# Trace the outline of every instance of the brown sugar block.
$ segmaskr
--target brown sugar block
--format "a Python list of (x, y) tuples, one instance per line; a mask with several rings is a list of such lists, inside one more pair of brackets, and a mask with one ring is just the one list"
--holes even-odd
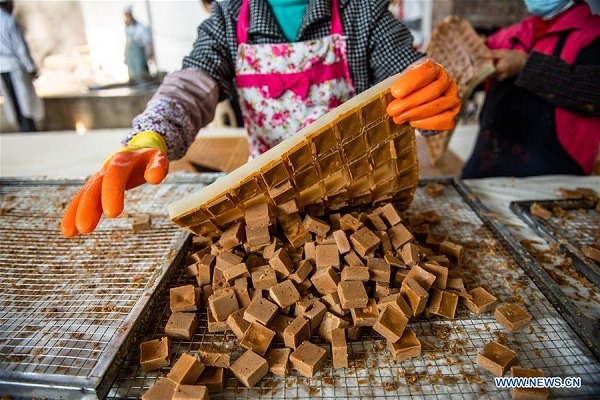
[(241, 257), (228, 251), (222, 251), (217, 255), (215, 264), (215, 268), (222, 270), (222, 271), (230, 267), (240, 264), (243, 260)]
[(582, 246), (581, 249), (582, 253), (587, 257), (597, 262), (600, 262), (600, 249), (590, 246)]
[(196, 279), (199, 285), (201, 286), (212, 283), (212, 276), (214, 268), (216, 261), (216, 257), (211, 254), (205, 254), (202, 258), (196, 265), (197, 271)]
[[(474, 313), (479, 314), (487, 312), (493, 310), (497, 303), (497, 298), (488, 292), (482, 287), (478, 287), (467, 292), (472, 298), (463, 297), (463, 302), (466, 307)], [(462, 278), (461, 281), (462, 284)], [(463, 288), (464, 291), (464, 285)]]
[(394, 342), (388, 341), (388, 347), (393, 357), (397, 360), (401, 361), (412, 358), (417, 357), (421, 354), (422, 349), (421, 344), (413, 330), (409, 328), (406, 328), (403, 333), (401, 337), (398, 341)]
[(390, 284), (386, 282), (376, 282), (375, 285), (373, 292), (373, 297), (378, 300), (381, 298), (388, 296), (391, 294), (400, 292), (398, 288), (396, 288), (390, 287)]
[(411, 279), (415, 281), (426, 291), (430, 289), (436, 279), (436, 276), (422, 268), (418, 265), (417, 265), (410, 269), (405, 279)]
[(226, 369), (224, 368), (213, 367), (207, 366), (197, 382), (197, 384), (202, 385), (207, 387), (209, 393), (218, 393), (223, 391), (224, 389), (226, 378)]
[(230, 314), (240, 309), (235, 292), (232, 288), (223, 288), (215, 291), (208, 299), (210, 310), (216, 321), (225, 321)]
[(256, 297), (250, 304), (246, 309), (243, 315), (244, 320), (250, 323), (257, 322), (265, 326), (268, 325), (275, 316), (278, 310), (277, 305), (261, 297)]
[(303, 222), (304, 227), (310, 232), (314, 233), (318, 236), (325, 237), (330, 230), (330, 226), (326, 222), (307, 214), (304, 219)]
[(350, 230), (354, 232), (358, 231), (358, 230), (364, 226), (364, 224), (359, 220), (350, 214), (344, 214), (340, 219), (340, 228), (343, 230)]
[[(548, 398), (549, 394), (548, 388), (511, 388), (511, 395), (513, 400), (544, 400)], [(510, 376), (513, 377), (531, 378), (540, 377), (544, 377), (543, 371), (539, 369), (527, 369), (516, 366), (512, 366), (510, 370)]]
[(457, 294), (451, 292), (434, 289), (433, 293), (430, 299), (429, 307), (426, 308), (428, 312), (437, 315), (452, 319), (454, 319), (455, 314), (459, 298)]
[(411, 307), (414, 316), (419, 315), (425, 308), (428, 297), (428, 292), (424, 289), (413, 279), (404, 278), (402, 284), (400, 292), (404, 299)]
[(309, 261), (305, 260), (301, 260), (292, 274), (289, 275), (289, 279), (298, 284), (299, 284), (308, 278), (313, 269), (313, 267)]
[(397, 251), (399, 249), (407, 243), (413, 240), (414, 238), (412, 234), (405, 226), (399, 223), (388, 230), (387, 233), (390, 239), (392, 244)]
[(368, 267), (356, 266), (347, 266), (342, 270), (341, 275), (341, 281), (357, 281), (366, 282), (370, 279), (370, 275)]
[(417, 245), (413, 243), (406, 243), (402, 248), (401, 252), (401, 256), (403, 261), (407, 266), (412, 267), (419, 262), (419, 249)]
[(169, 342), (168, 338), (164, 337), (162, 338), (148, 341), (140, 343), (140, 364), (143, 371), (150, 371), (158, 369), (164, 366), (168, 366), (170, 364), (169, 353)]
[(249, 349), (235, 361), (231, 367), (231, 371), (242, 384), (248, 388), (254, 387), (269, 371), (269, 366), (267, 360)]
[(367, 306), (363, 308), (359, 308), (351, 309), (351, 313), (354, 326), (373, 326), (376, 322), (379, 316), (379, 312), (377, 306), (375, 298), (369, 298)]
[(378, 236), (376, 235), (365, 226), (354, 233), (350, 237), (350, 241), (352, 242), (353, 248), (360, 256), (366, 256), (366, 254), (371, 252), (377, 248), (381, 242)]
[(206, 366), (195, 357), (185, 352), (175, 363), (166, 377), (178, 384), (184, 385), (188, 385), (194, 384), (204, 370)]
[(267, 327), (276, 333), (277, 340), (283, 342), (284, 340), (283, 333), (285, 329), (295, 319), (281, 314), (276, 314), (272, 320)]
[(196, 311), (197, 307), (196, 296), (193, 285), (186, 285), (184, 286), (170, 288), (170, 307), (172, 312), (187, 311)]
[(388, 229), (388, 227), (379, 214), (371, 213), (372, 214), (368, 215), (367, 220), (375, 230), (380, 231), (384, 231)]
[(448, 268), (431, 262), (428, 262), (420, 264), (421, 268), (434, 275), (435, 279), (431, 287), (435, 289), (444, 290), (446, 289), (448, 280), (448, 272), (449, 274)]
[(318, 301), (320, 300), (312, 294), (308, 294), (308, 295), (302, 297), (296, 304), (294, 310), (294, 315), (296, 316), (303, 315), (308, 307)]
[(225, 230), (221, 235), (218, 242), (224, 249), (231, 249), (242, 244), (245, 239), (245, 230), (243, 224), (239, 222), (233, 225)]
[(348, 368), (348, 351), (346, 339), (345, 329), (339, 328), (332, 330), (331, 334), (332, 360), (333, 368)]
[(274, 286), (269, 289), (269, 294), (271, 298), (276, 302), (279, 307), (284, 308), (290, 306), (300, 300), (301, 297), (298, 291), (292, 282), (292, 281), (286, 279)]
[(144, 230), (148, 230), (151, 229), (151, 215), (149, 214), (136, 214), (132, 216), (132, 228), (134, 233), (138, 233)]
[(401, 286), (409, 271), (407, 270), (397, 270), (394, 277), (394, 281), (392, 286), (397, 288), (401, 288)]
[(380, 208), (381, 215), (388, 223), (392, 227), (402, 222), (402, 219), (397, 209), (390, 203), (389, 203)]
[(261, 355), (265, 354), (275, 335), (274, 331), (256, 322), (252, 322), (248, 328), (240, 341), (240, 345), (245, 349), (252, 350)]
[(248, 207), (245, 211), (245, 221), (247, 226), (254, 228), (267, 227), (272, 225), (272, 218), (269, 205), (266, 203), (260, 203)]
[(342, 317), (348, 313), (350, 309), (343, 308), (341, 302), (338, 292), (335, 292), (322, 296), (320, 300), (327, 306), (328, 310), (338, 316)]
[(340, 264), (340, 260), (339, 253), (337, 245), (332, 244), (330, 245), (317, 245), (315, 249), (315, 259), (317, 268), (335, 267), (339, 268)]
[(448, 277), (447, 280), (446, 289), (458, 292), (463, 292), (466, 290), (464, 284), (463, 279), (459, 277)]
[(169, 379), (167, 378), (161, 378), (149, 389), (142, 395), (142, 400), (160, 400), (171, 399), (176, 392), (177, 384)]
[(327, 341), (331, 341), (331, 330), (339, 328), (344, 328), (348, 326), (348, 322), (340, 318), (332, 313), (328, 311), (326, 311), (318, 328), (319, 337), (320, 336)]
[(434, 210), (427, 210), (429, 211), (425, 211), (421, 212), (420, 216), (424, 222), (425, 222), (432, 225), (436, 224), (442, 221), (442, 219), (440, 215)]
[(165, 333), (168, 337), (180, 339), (190, 340), (195, 332), (197, 328), (198, 324), (197, 318), (195, 313), (183, 313), (177, 312), (172, 314), (169, 318), (165, 327)]
[(308, 341), (304, 341), (293, 353), (290, 354), (290, 362), (293, 368), (297, 370), (301, 375), (308, 377), (313, 377), (322, 367), (326, 360), (326, 350)]
[(403, 313), (394, 307), (385, 307), (380, 313), (373, 327), (373, 329), (387, 339), (388, 341), (393, 342), (399, 341), (406, 327), (408, 320)]
[(495, 341), (491, 341), (485, 345), (483, 349), (477, 354), (477, 364), (494, 375), (499, 377), (504, 376), (508, 369), (517, 363), (517, 354), (512, 350)]
[(435, 182), (431, 182), (433, 183), (426, 184), (423, 189), (423, 190), (428, 196), (433, 197), (439, 197), (444, 195), (445, 193), (445, 185)]
[(412, 318), (413, 312), (410, 306), (402, 296), (400, 292), (392, 294), (385, 297), (381, 298), (377, 304), (378, 309), (381, 311), (388, 306), (392, 306), (401, 312), (407, 318)]
[(252, 248), (260, 248), (269, 245), (271, 241), (271, 237), (268, 225), (266, 226), (255, 227), (245, 226), (245, 233), (247, 244)]
[(213, 317), (212, 312), (211, 313), (209, 308), (207, 311), (207, 324), (208, 332), (212, 333), (219, 332), (225, 332), (229, 330), (229, 328), (226, 322), (226, 320), (224, 321), (218, 321)]
[(172, 400), (209, 400), (208, 388), (206, 386), (196, 385), (178, 385), (176, 390), (173, 395)]
[(269, 259), (269, 265), (278, 273), (284, 278), (293, 272), (294, 264), (287, 252), (283, 249), (278, 249), (273, 255), (273, 257)]
[(326, 268), (320, 269), (315, 272), (310, 279), (315, 288), (319, 293), (324, 294), (332, 293), (337, 291), (337, 285), (340, 280), (339, 276), (335, 270), (331, 266)]
[(434, 251), (439, 251), (439, 247), (442, 243), (448, 239), (448, 235), (439, 233), (430, 232), (427, 236), (425, 243), (426, 246), (431, 248)]
[(215, 349), (201, 348), (198, 353), (200, 360), (204, 365), (209, 366), (223, 368), (230, 368), (230, 352), (226, 350), (219, 350)]
[(289, 348), (279, 348), (275, 349), (269, 349), (265, 357), (268, 363), (269, 367), (269, 371), (276, 375), (286, 376), (288, 372), (289, 358), (291, 351)]
[(389, 264), (394, 267), (403, 269), (407, 268), (407, 267), (401, 259), (395, 256), (390, 252), (389, 252), (384, 255), (384, 260)]
[(252, 271), (251, 275), (253, 287), (257, 290), (268, 290), (277, 283), (277, 277), (275, 271), (271, 266), (265, 265), (266, 266), (261, 266)]
[(249, 271), (248, 270), (246, 264), (242, 262), (242, 263), (236, 265), (232, 267), (227, 268), (223, 273), (223, 277), (224, 277), (226, 281), (230, 283), (239, 278), (243, 278), (250, 277)]
[(285, 346), (292, 349), (295, 349), (303, 342), (310, 339), (311, 333), (310, 328), (310, 324), (308, 320), (301, 316), (297, 316), (283, 331), (284, 343)]
[(309, 321), (311, 332), (311, 334), (315, 334), (319, 329), (322, 321), (327, 311), (327, 309), (325, 305), (319, 301), (317, 301), (307, 307), (303, 315)]
[(340, 281), (338, 284), (338, 294), (342, 307), (346, 309), (357, 308), (363, 308), (367, 306), (368, 300), (368, 296), (364, 284), (360, 281)]
[(361, 258), (352, 250), (351, 251), (347, 253), (344, 257), (344, 261), (345, 261), (347, 265), (352, 266), (365, 266), (365, 265)]
[(460, 265), (462, 261), (463, 247), (460, 245), (446, 240), (439, 245), (439, 251), (446, 256), (451, 260), (458, 265)]
[(340, 229), (333, 232), (333, 237), (338, 248), (338, 252), (341, 254), (345, 254), (347, 253), (352, 249), (350, 243), (346, 234), (343, 230)]
[(371, 280), (376, 282), (389, 283), (391, 279), (391, 267), (385, 259), (376, 257), (372, 257), (367, 260), (367, 267), (369, 271), (370, 279)]
[(533, 203), (530, 208), (530, 213), (534, 216), (545, 220), (550, 218), (551, 216), (552, 218), (552, 212), (543, 206), (537, 203)]
[(305, 260), (309, 262), (313, 265), (317, 264), (316, 263), (316, 243), (312, 241), (311, 241), (304, 243), (304, 256)]
[(364, 327), (357, 326), (353, 325), (351, 325), (346, 328), (348, 339), (355, 341), (359, 339), (362, 334)]
[(530, 324), (532, 317), (528, 312), (519, 305), (515, 303), (509, 303), (496, 307), (494, 315), (497, 321), (501, 323), (509, 332), (513, 333), (522, 329)]

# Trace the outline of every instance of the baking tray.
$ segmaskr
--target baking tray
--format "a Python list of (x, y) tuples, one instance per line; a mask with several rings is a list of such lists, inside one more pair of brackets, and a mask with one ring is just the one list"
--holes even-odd
[[(436, 179), (446, 185), (445, 196), (433, 198), (423, 194), (422, 185), (435, 180), (422, 181), (412, 205), (405, 215), (426, 210), (436, 210), (445, 219), (433, 230), (446, 233), (465, 248), (466, 260), (463, 271), (469, 287), (484, 286), (503, 302), (518, 302), (524, 305), (533, 316), (531, 328), (511, 335), (495, 320), (492, 313), (477, 316), (460, 305), (454, 320), (436, 318), (411, 321), (408, 326), (414, 330), (422, 344), (423, 352), (421, 357), (401, 362), (396, 361), (390, 356), (383, 338), (376, 334), (366, 333), (357, 341), (349, 342), (349, 368), (335, 370), (329, 358), (321, 371), (314, 378), (306, 378), (293, 371), (284, 377), (269, 374), (253, 388), (247, 390), (230, 373), (223, 393), (211, 394), (211, 399), (331, 399), (338, 398), (361, 399), (394, 399), (402, 396), (414, 398), (511, 398), (509, 389), (496, 389), (492, 376), (475, 364), (477, 352), (490, 340), (500, 340), (517, 352), (520, 365), (527, 368), (541, 368), (547, 376), (581, 376), (582, 389), (551, 389), (552, 397), (598, 398), (600, 394), (600, 364), (584, 343), (528, 276), (523, 273), (518, 255), (503, 237), (507, 232), (497, 230), (498, 225), (490, 214), (462, 183), (451, 179)], [(168, 366), (158, 371), (143, 372), (139, 366), (139, 346), (134, 346), (126, 358), (108, 395), (109, 399), (135, 399), (167, 373)], [(204, 310), (198, 313), (200, 324), (191, 340), (171, 340), (171, 360), (175, 360), (183, 353), (195, 354), (201, 346), (213, 346), (229, 350), (234, 360), (242, 354), (233, 333), (210, 333), (207, 329), (207, 316)], [(152, 313), (154, 317), (141, 334), (140, 341), (162, 338), (169, 313), (168, 295), (158, 301)], [(194, 279), (186, 277), (181, 263), (166, 286), (172, 287), (195, 283)], [(330, 351), (330, 346), (314, 335), (311, 341)]]
[(161, 291), (184, 252), (190, 236), (173, 225), (167, 215), (166, 206), (169, 202), (186, 195), (213, 181), (213, 176), (169, 179), (157, 187), (145, 186), (129, 191), (126, 197), (126, 213), (149, 213), (152, 217), (152, 228), (134, 235), (128, 216), (110, 220), (103, 219), (94, 234), (64, 239), (59, 230), (60, 219), (67, 204), (83, 182), (79, 180), (15, 179), (0, 179), (0, 305), (0, 395), (31, 398), (62, 398), (67, 399), (104, 398), (120, 366), (154, 302), (163, 295)]
[[(559, 251), (572, 259), (574, 267), (600, 289), (600, 265), (587, 257), (579, 250), (584, 246), (595, 246), (595, 242), (600, 236), (600, 213), (595, 209), (598, 199), (582, 198), (584, 199), (542, 200), (512, 202), (510, 206), (511, 210), (537, 233), (549, 242), (558, 244)], [(554, 213), (549, 219), (545, 220), (531, 215), (530, 208), (535, 202), (551, 211), (558, 206), (563, 210), (562, 215), (558, 216)]]

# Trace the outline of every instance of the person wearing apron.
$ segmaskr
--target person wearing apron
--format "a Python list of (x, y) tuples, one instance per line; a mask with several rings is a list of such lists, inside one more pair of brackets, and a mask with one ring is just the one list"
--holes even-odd
[(251, 157), (263, 153), (367, 88), (391, 75), (406, 70), (393, 87), (396, 99), (389, 104), (388, 111), (396, 123), (409, 123), (415, 127), (427, 130), (444, 130), (454, 126), (459, 107), (456, 85), (442, 67), (424, 59), (422, 54), (413, 49), (410, 33), (387, 10), (387, 1), (377, 0), (372, 3), (356, 0), (231, 0), (213, 3), (211, 16), (199, 29), (199, 35), (191, 55), (184, 60), (184, 69), (167, 76), (144, 112), (133, 120), (133, 133), (125, 140), (126, 146), (112, 156), (98, 172), (80, 190), (67, 209), (62, 224), (62, 232), (67, 237), (92, 232), (103, 214), (108, 217), (116, 217), (123, 211), (123, 191), (146, 182), (158, 184), (168, 173), (168, 160), (183, 157), (200, 128), (212, 120), (217, 102), (228, 97), (232, 90), (237, 90), (249, 140)]

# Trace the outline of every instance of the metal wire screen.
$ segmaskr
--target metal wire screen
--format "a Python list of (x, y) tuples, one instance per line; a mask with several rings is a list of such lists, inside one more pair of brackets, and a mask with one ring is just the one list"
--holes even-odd
[[(246, 389), (230, 373), (223, 394), (211, 394), (211, 398), (234, 399), (258, 398), (269, 399), (396, 398), (400, 396), (423, 398), (511, 398), (509, 389), (496, 389), (491, 375), (476, 365), (476, 354), (489, 341), (498, 340), (517, 352), (520, 365), (527, 368), (541, 368), (546, 376), (581, 376), (582, 389), (551, 389), (551, 396), (598, 398), (600, 391), (600, 364), (559, 314), (521, 269), (511, 254), (485, 225), (454, 186), (448, 185), (444, 197), (432, 198), (424, 194), (420, 187), (408, 213), (435, 209), (445, 220), (433, 230), (450, 234), (450, 239), (463, 245), (466, 251), (465, 264), (463, 271), (468, 288), (483, 286), (503, 302), (519, 302), (533, 315), (531, 327), (522, 332), (510, 334), (496, 321), (491, 313), (478, 316), (460, 306), (455, 320), (438, 319), (411, 321), (408, 326), (414, 330), (422, 344), (422, 356), (408, 361), (398, 362), (391, 357), (384, 340), (366, 329), (359, 341), (349, 342), (349, 369), (333, 369), (330, 359), (314, 378), (304, 378), (293, 370), (285, 377), (269, 374), (252, 389)], [(143, 392), (168, 372), (168, 368), (146, 373), (139, 368), (139, 353), (136, 346), (127, 357), (107, 398), (139, 398)], [(233, 361), (242, 354), (234, 334), (208, 333), (206, 311), (199, 313), (199, 326), (191, 341), (171, 340), (171, 360), (175, 360), (184, 352), (194, 354), (202, 345), (215, 346), (231, 351)], [(168, 317), (168, 295), (158, 301), (154, 314), (155, 320), (142, 335), (141, 341), (162, 337)], [(181, 265), (168, 284), (171, 287), (194, 283), (193, 279), (185, 276)], [(330, 353), (330, 346), (314, 335), (311, 341), (320, 345)]]
[(67, 203), (82, 182), (37, 180), (2, 180), (0, 187), (0, 235), (2, 242), (0, 253), (0, 379), (0, 394), (47, 397), (67, 397), (70, 388), (75, 390), (73, 397), (105, 395), (97, 392), (105, 379), (114, 380), (107, 373), (131, 331), (143, 308), (188, 236), (173, 225), (167, 217), (166, 204), (195, 190), (202, 184), (194, 183), (165, 183), (156, 187), (142, 187), (128, 192), (126, 199), (126, 213), (147, 213), (152, 215), (151, 229), (133, 233), (131, 220), (125, 216), (112, 220), (102, 220), (94, 235), (82, 235), (72, 239), (63, 238), (59, 230), (60, 219)]

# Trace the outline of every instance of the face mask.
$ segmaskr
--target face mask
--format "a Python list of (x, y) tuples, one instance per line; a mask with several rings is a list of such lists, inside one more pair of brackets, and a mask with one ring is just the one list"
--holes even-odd
[(525, 5), (530, 13), (537, 15), (544, 19), (551, 18), (556, 15), (561, 11), (566, 8), (573, 3), (573, 0), (524, 0)]

